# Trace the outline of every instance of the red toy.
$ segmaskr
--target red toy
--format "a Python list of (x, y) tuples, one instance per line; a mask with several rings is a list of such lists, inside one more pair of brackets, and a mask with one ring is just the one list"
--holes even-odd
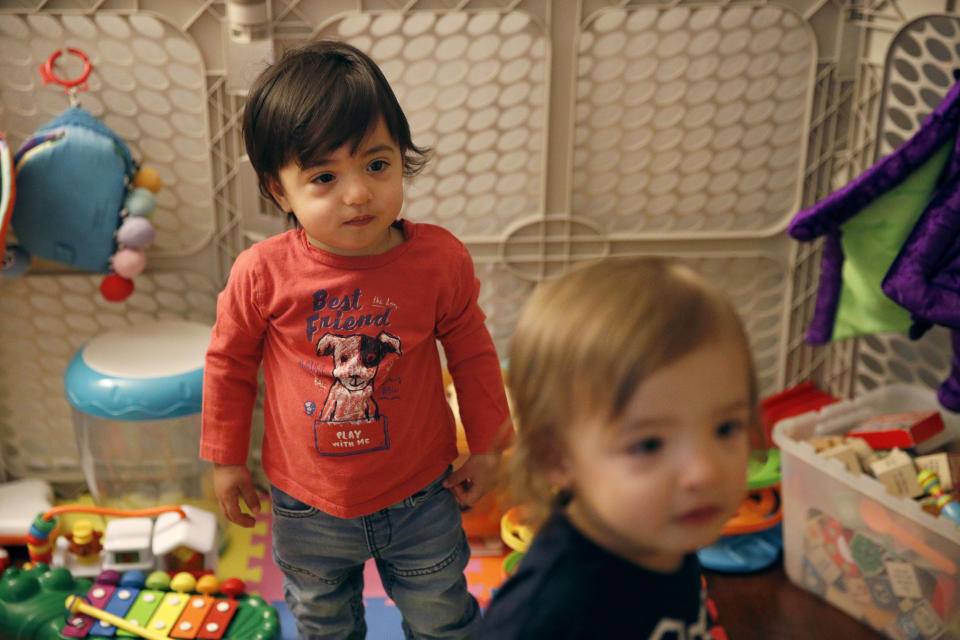
[(813, 382), (804, 382), (763, 399), (759, 404), (761, 423), (768, 442), (772, 442), (771, 433), (774, 426), (778, 421), (797, 415), (817, 410), (827, 405), (837, 402), (840, 399), (816, 388)]
[(944, 424), (938, 411), (914, 411), (901, 413), (877, 415), (847, 432), (847, 436), (863, 438), (873, 449), (912, 448), (944, 430)]
[(6, 238), (11, 219), (15, 194), (15, 168), (11, 151), (4, 136), (0, 133), (0, 260), (5, 256)]

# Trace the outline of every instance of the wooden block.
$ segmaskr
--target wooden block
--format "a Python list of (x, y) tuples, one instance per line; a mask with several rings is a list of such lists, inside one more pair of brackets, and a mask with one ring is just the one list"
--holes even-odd
[(809, 562), (811, 566), (827, 585), (831, 584), (842, 576), (842, 571), (835, 563), (824, 547), (816, 547), (808, 551), (806, 558)]
[(878, 458), (877, 454), (863, 438), (844, 438), (844, 444), (850, 446), (855, 451), (863, 469), (868, 469), (871, 463)]
[(960, 454), (944, 452), (915, 457), (914, 462), (918, 471), (927, 469), (936, 473), (939, 478), (941, 486), (945, 491), (950, 491), (957, 487), (960, 482)]
[(891, 584), (885, 573), (884, 575), (869, 576), (864, 579), (870, 591), (874, 604), (877, 608), (892, 611), (899, 611), (898, 600), (892, 590)]
[(842, 443), (819, 452), (819, 455), (825, 458), (839, 459), (851, 473), (858, 474), (862, 473), (862, 469), (858, 455), (854, 448), (849, 445)]
[(812, 446), (817, 453), (826, 450), (843, 443), (843, 437), (839, 436), (827, 436), (823, 437), (820, 437), (808, 439), (806, 442)]
[(821, 546), (824, 544), (823, 529), (823, 523), (826, 517), (821, 514), (808, 518), (805, 524), (805, 542), (812, 546)]
[(879, 574), (884, 569), (884, 555), (886, 551), (883, 546), (866, 535), (858, 532), (854, 534), (850, 542), (850, 549), (854, 562), (863, 574), (870, 576)]
[(920, 640), (932, 640), (942, 637), (945, 629), (942, 621), (928, 601), (921, 600), (911, 609), (898, 617), (897, 623), (904, 635), (910, 638), (916, 638)]
[(890, 493), (897, 496), (913, 498), (922, 495), (923, 491), (916, 478), (917, 472), (910, 456), (895, 448), (887, 457), (874, 461), (870, 466), (872, 473), (880, 482), (884, 484)]
[(920, 599), (924, 597), (917, 576), (915, 567), (911, 564), (906, 562), (901, 562), (887, 561), (885, 565), (893, 593), (899, 598)]

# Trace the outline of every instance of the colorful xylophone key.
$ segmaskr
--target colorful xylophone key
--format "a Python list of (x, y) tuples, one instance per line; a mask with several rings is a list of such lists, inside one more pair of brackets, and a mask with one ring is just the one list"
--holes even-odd
[(190, 597), (189, 603), (183, 611), (175, 624), (174, 628), (170, 634), (170, 637), (180, 640), (192, 640), (196, 638), (204, 620), (216, 601), (213, 597), (205, 595), (195, 595)]
[(220, 640), (223, 636), (238, 606), (238, 601), (232, 599), (218, 599), (208, 613), (202, 624), (200, 630), (196, 636), (198, 640)]
[(174, 592), (165, 594), (160, 605), (156, 610), (146, 626), (146, 627), (158, 632), (169, 634), (175, 627), (176, 622), (187, 605), (190, 598), (188, 594)]
[[(69, 617), (61, 633), (64, 638), (86, 638), (97, 620), (87, 614), (75, 614)], [(108, 584), (101, 582), (103, 574), (90, 589), (87, 594), (87, 600), (92, 606), (103, 609), (112, 596), (116, 588), (114, 584)]]
[[(171, 578), (163, 572), (155, 572), (146, 577), (139, 571), (128, 572), (122, 576), (112, 571), (102, 573), (83, 599), (75, 598), (77, 604), (67, 606), (72, 612), (62, 633), (63, 638), (92, 639), (145, 637), (184, 640), (222, 640), (238, 611), (240, 604), (236, 598), (244, 593), (245, 586), (241, 580), (230, 579), (221, 586), (214, 576), (204, 576), (199, 582), (188, 573), (181, 573)], [(213, 597), (221, 589), (226, 598)], [(199, 591), (199, 595), (190, 595), (193, 590)]]
[[(118, 617), (124, 617), (139, 594), (139, 590), (126, 587), (118, 587), (111, 598), (103, 608), (103, 610)], [(116, 635), (117, 628), (108, 622), (98, 620), (91, 629), (88, 635), (92, 638), (96, 637), (111, 638)]]

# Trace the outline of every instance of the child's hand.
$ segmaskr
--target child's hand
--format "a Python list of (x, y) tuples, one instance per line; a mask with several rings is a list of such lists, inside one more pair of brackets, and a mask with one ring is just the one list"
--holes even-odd
[(488, 453), (484, 454), (472, 454), (463, 465), (453, 472), (445, 479), (443, 486), (452, 490), (462, 508), (468, 508), (474, 504), (494, 487), (497, 481), (496, 473), (499, 465), (501, 455), (497, 453)]
[(229, 521), (241, 526), (249, 528), (255, 525), (255, 518), (241, 510), (239, 500), (241, 496), (249, 510), (254, 514), (259, 514), (260, 510), (259, 498), (256, 492), (251, 473), (245, 465), (227, 465), (215, 464), (213, 477), (215, 490), (221, 509)]

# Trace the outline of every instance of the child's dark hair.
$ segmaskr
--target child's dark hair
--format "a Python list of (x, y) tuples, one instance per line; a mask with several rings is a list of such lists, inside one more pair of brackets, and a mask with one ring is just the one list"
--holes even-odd
[(243, 134), (247, 154), (258, 176), (260, 193), (275, 202), (269, 188), (270, 182), (279, 182), (279, 170), (292, 161), (304, 168), (349, 142), (354, 152), (380, 117), (402, 152), (404, 176), (412, 176), (419, 172), (427, 162), (429, 149), (413, 145), (407, 120), (391, 88), (376, 63), (360, 50), (342, 42), (325, 40), (285, 52), (280, 59), (259, 75), (251, 88), (243, 115)]

